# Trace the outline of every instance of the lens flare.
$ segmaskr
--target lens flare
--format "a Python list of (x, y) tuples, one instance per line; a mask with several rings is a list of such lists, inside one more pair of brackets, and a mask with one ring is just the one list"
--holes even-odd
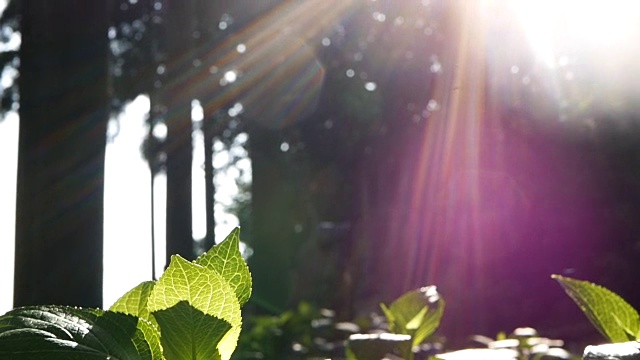
[[(285, 127), (303, 119), (315, 110), (324, 79), (325, 69), (315, 55), (309, 44), (321, 40), (324, 32), (354, 7), (356, 0), (338, 1), (307, 0), (303, 1), (284, 1), (221, 42), (216, 40), (202, 45), (188, 54), (172, 60), (172, 67), (189, 68), (180, 78), (168, 84), (169, 92), (177, 97), (198, 98), (202, 103), (205, 114), (211, 114), (240, 102), (243, 106), (242, 116), (263, 126), (273, 128)], [(193, 57), (201, 59), (200, 67), (190, 67), (188, 61)]]

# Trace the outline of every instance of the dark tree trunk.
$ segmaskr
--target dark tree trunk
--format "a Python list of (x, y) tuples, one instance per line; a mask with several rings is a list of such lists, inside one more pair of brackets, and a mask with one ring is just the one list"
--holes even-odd
[(191, 170), (193, 157), (192, 152), (192, 140), (191, 97), (183, 86), (185, 82), (180, 80), (191, 75), (193, 66), (191, 54), (193, 39), (193, 0), (168, 0), (166, 17), (168, 57), (166, 68), (168, 72), (168, 83), (163, 86), (161, 97), (161, 102), (167, 106), (165, 121), (168, 129), (166, 150), (167, 154), (166, 166), (167, 178), (167, 210), (166, 253), (168, 266), (171, 254), (178, 254), (187, 259), (194, 259), (194, 253), (192, 231), (192, 177)]
[[(211, 248), (216, 243), (215, 234), (215, 218), (214, 214), (215, 198), (215, 192), (213, 160), (213, 149), (214, 137), (218, 135), (220, 125), (223, 121), (223, 116), (221, 110), (217, 110), (210, 114), (205, 112), (202, 124), (202, 129), (204, 137), (204, 159), (206, 210), (205, 209), (206, 223), (206, 235), (203, 246), (205, 251)], [(223, 5), (216, 1), (202, 0), (194, 0), (195, 16), (195, 28), (198, 35), (194, 42), (196, 56), (202, 56), (212, 45), (213, 41), (217, 42), (221, 33), (218, 27), (218, 22), (225, 10)], [(200, 99), (204, 105), (211, 94), (207, 93), (199, 93), (195, 96)], [(201, 63), (205, 63), (209, 60), (200, 57), (196, 60)]]
[(107, 37), (108, 20), (107, 1), (64, 0), (52, 2), (22, 2), (22, 36), (20, 76), (20, 126), (17, 205), (15, 281), (14, 306), (51, 303), (98, 307), (102, 304), (103, 237), (103, 185), (106, 126), (108, 120), (107, 63), (108, 48)]
[(292, 178), (280, 148), (281, 136), (279, 132), (254, 126), (249, 133), (249, 147), (252, 164), (252, 221), (253, 229), (251, 238), (246, 239), (253, 250), (253, 255), (248, 259), (253, 279), (253, 302), (273, 312), (279, 312), (291, 305), (294, 276), (294, 256), (296, 244), (293, 215), (296, 211), (294, 204), (296, 199), (294, 187), (296, 180)]

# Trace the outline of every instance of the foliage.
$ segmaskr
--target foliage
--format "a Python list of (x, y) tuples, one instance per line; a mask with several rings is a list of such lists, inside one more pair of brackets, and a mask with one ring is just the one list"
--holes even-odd
[(565, 344), (562, 340), (557, 340), (541, 337), (535, 329), (528, 327), (516, 328), (512, 333), (508, 335), (503, 332), (499, 333), (495, 340), (484, 336), (474, 336), (472, 339), (486, 346), (487, 348), (466, 349), (437, 355), (434, 359), (446, 360), (465, 359), (481, 359), (485, 358), (490, 359), (530, 360), (551, 359), (576, 359), (578, 358), (561, 347)]
[[(444, 300), (440, 298), (435, 286), (429, 286), (405, 294), (392, 303), (390, 307), (380, 304), (389, 322), (389, 330), (394, 333), (410, 335), (412, 339), (411, 344), (412, 347), (418, 346), (429, 336), (434, 333), (438, 326), (444, 310)], [(430, 305), (435, 307), (435, 309), (430, 309)]]
[[(336, 320), (334, 311), (321, 309), (305, 302), (300, 303), (296, 309), (289, 310), (277, 315), (252, 316), (248, 318), (247, 331), (240, 337), (238, 349), (234, 355), (235, 359), (313, 359), (325, 358), (338, 359), (379, 359), (388, 354), (395, 354), (410, 359), (414, 358), (413, 351), (420, 352), (424, 359), (433, 352), (431, 346), (419, 346), (436, 330), (444, 309), (444, 303), (433, 286), (405, 293), (389, 306), (381, 305), (385, 316), (374, 314), (347, 322)], [(344, 342), (348, 337), (347, 348)]]
[(397, 299), (389, 306), (381, 304), (382, 309), (387, 319), (390, 333), (386, 334), (372, 334), (366, 335), (358, 334), (350, 336), (346, 359), (361, 360), (384, 357), (389, 353), (396, 353), (405, 359), (414, 360), (413, 350), (418, 348), (429, 336), (433, 334), (439, 325), (444, 309), (445, 303), (438, 293), (435, 286), (429, 286), (408, 292)]
[(607, 289), (598, 285), (585, 281), (578, 280), (558, 275), (554, 275), (551, 277), (558, 281), (565, 291), (574, 301), (585, 314), (590, 321), (603, 336), (612, 342), (624, 342), (634, 340), (640, 340), (640, 318), (638, 312), (621, 297)]
[(333, 317), (333, 312), (329, 310), (322, 310), (307, 302), (302, 302), (294, 309), (288, 310), (276, 315), (256, 315), (248, 317), (247, 330), (240, 337), (237, 351), (233, 357), (237, 359), (303, 359), (312, 356), (330, 356), (331, 346), (327, 340), (328, 334), (322, 330), (334, 326)]
[(19, 10), (18, 0), (9, 0), (4, 10), (0, 15), (0, 43), (3, 44), (0, 54), (0, 70), (5, 81), (0, 92), (0, 123), (4, 118), (5, 114), (10, 110), (16, 110), (15, 106), (18, 98), (18, 86), (17, 77), (19, 65), (18, 46), (10, 46), (12, 38), (18, 34), (20, 30), (19, 18), (18, 14)]
[(107, 358), (130, 359), (229, 359), (236, 346), (241, 326), (240, 307), (247, 302), (251, 294), (251, 276), (239, 250), (239, 229), (235, 228), (224, 241), (191, 263), (175, 254), (166, 271), (157, 282), (148, 281), (140, 284), (125, 294), (107, 311), (99, 309), (88, 309), (60, 306), (34, 306), (15, 309), (0, 317), (0, 358), (29, 359), (36, 357), (42, 359), (103, 359)]

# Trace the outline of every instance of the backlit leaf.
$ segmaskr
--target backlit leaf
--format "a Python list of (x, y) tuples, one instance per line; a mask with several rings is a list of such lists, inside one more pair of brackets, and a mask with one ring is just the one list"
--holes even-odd
[(221, 359), (220, 354), (214, 344), (218, 344), (231, 327), (228, 322), (206, 314), (190, 305), (185, 301), (181, 301), (167, 309), (154, 312), (154, 315), (162, 329), (162, 344), (166, 358), (174, 360), (204, 360)]
[(565, 291), (574, 301), (580, 308), (600, 333), (612, 342), (624, 342), (637, 339), (633, 337), (633, 334), (638, 334), (640, 330), (640, 318), (638, 312), (624, 300), (616, 294), (601, 286), (585, 281), (578, 280), (557, 275), (553, 275), (552, 278), (558, 281)]
[(235, 228), (222, 242), (215, 246), (196, 260), (196, 264), (200, 265), (217, 272), (230, 284), (236, 295), (241, 306), (245, 304), (251, 296), (252, 284), (251, 276), (248, 267), (239, 250), (240, 238), (240, 228)]
[(143, 318), (143, 319), (152, 320), (152, 318), (148, 309), (147, 302), (152, 290), (155, 285), (155, 281), (146, 281), (141, 283), (126, 293), (121, 297), (111, 306), (109, 310), (123, 313)]
[(396, 300), (388, 307), (381, 303), (381, 307), (389, 323), (389, 327), (392, 332), (400, 334), (407, 334), (412, 336), (412, 346), (416, 346), (423, 342), (426, 338), (435, 332), (439, 324), (444, 311), (445, 303), (438, 293), (435, 286), (428, 286), (420, 289), (408, 292), (403, 295)]
[[(177, 255), (171, 257), (170, 265), (158, 281), (151, 293), (148, 303), (149, 312), (153, 313), (170, 308), (183, 300), (203, 313), (226, 321), (231, 324), (231, 328), (217, 346), (223, 360), (229, 359), (236, 346), (241, 326), (241, 319), (240, 306), (232, 288), (220, 274), (207, 268), (188, 261)], [(160, 324), (160, 331), (162, 337), (171, 335)]]

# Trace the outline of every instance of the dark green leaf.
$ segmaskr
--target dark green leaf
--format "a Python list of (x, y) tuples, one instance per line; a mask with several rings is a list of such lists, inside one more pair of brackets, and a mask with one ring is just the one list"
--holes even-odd
[(63, 359), (142, 359), (157, 360), (161, 359), (159, 342), (150, 345), (149, 340), (153, 341), (153, 337), (147, 337), (138, 327), (138, 318), (129, 315), (94, 309), (86, 309), (58, 306), (36, 306), (15, 309), (0, 317), (0, 359), (44, 359), (48, 360)]
[(190, 305), (185, 301), (181, 301), (167, 309), (161, 310), (153, 313), (162, 330), (162, 335), (161, 339), (165, 357), (172, 360), (201, 360), (220, 359), (220, 354), (217, 349), (217, 345), (231, 327), (228, 322), (206, 314)]

